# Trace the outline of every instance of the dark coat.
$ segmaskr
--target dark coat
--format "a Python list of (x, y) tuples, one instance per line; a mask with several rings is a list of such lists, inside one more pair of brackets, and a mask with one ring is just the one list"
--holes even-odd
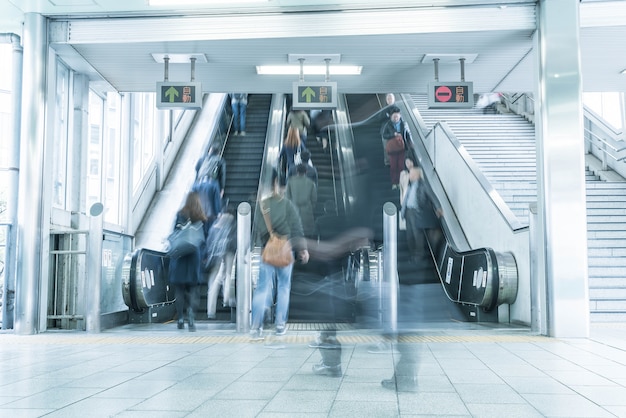
[[(170, 284), (174, 285), (187, 284), (200, 284), (203, 280), (203, 276), (201, 273), (201, 249), (199, 248), (196, 252), (179, 258), (171, 258), (169, 262), (168, 279)], [(175, 225), (181, 225), (186, 223), (189, 219), (178, 212)]]
[[(280, 167), (284, 170), (282, 171), (287, 173), (295, 166), (294, 159), (295, 154), (298, 152), (298, 148), (296, 147), (287, 146), (283, 144), (280, 153), (279, 157)], [(307, 149), (303, 142), (300, 146), (300, 152), (301, 152)]]

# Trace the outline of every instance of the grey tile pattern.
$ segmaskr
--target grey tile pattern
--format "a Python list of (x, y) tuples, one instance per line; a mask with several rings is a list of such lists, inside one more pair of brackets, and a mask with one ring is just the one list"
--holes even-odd
[(587, 339), (561, 339), (537, 338), (525, 329), (511, 330), (511, 335), (522, 338), (502, 339), (507, 332), (469, 323), (465, 329), (432, 328), (416, 332), (415, 338), (403, 343), (415, 352), (417, 387), (412, 390), (389, 390), (380, 385), (382, 380), (391, 378), (401, 355), (398, 351), (374, 354), (367, 351), (378, 336), (373, 332), (341, 331), (343, 377), (316, 376), (311, 367), (320, 361), (320, 353), (305, 343), (317, 335), (311, 330), (290, 331), (287, 339), (273, 338), (263, 343), (250, 343), (242, 338), (211, 340), (211, 336), (238, 336), (234, 331), (214, 330), (206, 325), (185, 343), (174, 324), (153, 325), (151, 335), (142, 327), (105, 331), (95, 340), (87, 334), (49, 333), (31, 336), (18, 336), (8, 333), (0, 333), (0, 361), (4, 370), (0, 375), (0, 416), (23, 417), (277, 417), (508, 417), (626, 417), (626, 332), (604, 325)]

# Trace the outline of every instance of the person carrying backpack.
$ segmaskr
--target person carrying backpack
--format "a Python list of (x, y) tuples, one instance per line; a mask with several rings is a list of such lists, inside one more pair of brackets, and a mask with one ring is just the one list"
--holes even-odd
[(220, 156), (220, 147), (216, 145), (212, 145), (209, 150), (207, 155), (204, 157), (199, 159), (195, 166), (196, 174), (196, 178), (195, 183), (197, 184), (212, 180), (217, 181), (220, 191), (220, 197), (223, 197), (224, 193), (226, 178), (226, 163)]

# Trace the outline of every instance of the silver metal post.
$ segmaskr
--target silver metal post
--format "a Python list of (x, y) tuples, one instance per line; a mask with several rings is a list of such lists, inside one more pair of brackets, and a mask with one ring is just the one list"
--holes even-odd
[(302, 82), (304, 81), (304, 71), (303, 67), (304, 63), (304, 59), (302, 58), (301, 58), (298, 60), (300, 64), (300, 77), (299, 81)]
[(397, 208), (392, 202), (386, 202), (383, 207), (383, 277), (382, 281), (384, 298), (383, 296), (383, 327), (386, 333), (393, 333), (397, 332), (397, 309), (398, 285), (397, 262)]
[(97, 333), (101, 332), (101, 303), (100, 305), (101, 295), (102, 261), (103, 221), (103, 204), (98, 202), (92, 205), (90, 209), (89, 228), (87, 258), (87, 280), (88, 284), (87, 293), (86, 326), (86, 332)]
[(237, 209), (237, 246), (236, 269), (236, 278), (237, 282), (236, 291), (237, 306), (236, 311), (236, 324), (237, 332), (244, 333), (249, 332), (250, 328), (250, 320), (252, 289), (251, 276), (250, 253), (251, 229), (251, 208), (250, 204), (246, 202), (241, 202)]
[(195, 79), (195, 67), (196, 59), (195, 57), (191, 57), (190, 59), (191, 63), (191, 77), (190, 81), (193, 82)]
[(165, 56), (164, 59), (164, 81), (168, 81), (169, 79), (169, 57)]
[(327, 58), (324, 60), (326, 64), (326, 69), (325, 82), (329, 82), (330, 80), (330, 73), (329, 69), (330, 63), (330, 59)]
[(438, 66), (439, 62), (439, 58), (435, 58), (433, 59), (434, 65), (434, 75), (435, 81), (439, 81)]
[(459, 59), (460, 63), (460, 69), (461, 81), (465, 82), (465, 71), (464, 73), (465, 67), (464, 69), (465, 58), (461, 58)]

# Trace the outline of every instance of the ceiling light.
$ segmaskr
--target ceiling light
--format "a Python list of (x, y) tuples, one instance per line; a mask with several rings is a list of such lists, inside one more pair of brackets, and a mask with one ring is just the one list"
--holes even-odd
[[(257, 75), (300, 75), (300, 67), (292, 65), (267, 65), (265, 66), (256, 66)], [(330, 65), (329, 68), (329, 75), (360, 75), (362, 70), (362, 66), (347, 65), (335, 66)], [(303, 71), (304, 75), (326, 75), (326, 66), (322, 65), (316, 66), (304, 66)]]
[(149, 6), (165, 6), (169, 7), (188, 6), (213, 6), (218, 4), (225, 5), (223, 4), (244, 3), (256, 3), (267, 2), (270, 0), (148, 0)]
[(625, 69), (621, 71), (620, 74), (626, 74), (626, 69)]

